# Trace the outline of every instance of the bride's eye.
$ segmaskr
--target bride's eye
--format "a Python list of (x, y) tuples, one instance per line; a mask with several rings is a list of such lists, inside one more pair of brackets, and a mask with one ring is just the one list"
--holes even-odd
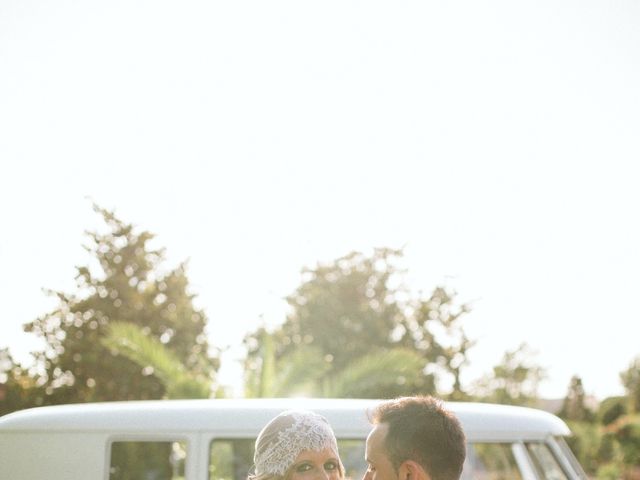
[(338, 469), (338, 465), (337, 462), (333, 461), (329, 461), (324, 464), (325, 471), (332, 471)]
[(303, 473), (310, 470), (311, 469), (311, 465), (308, 463), (303, 463), (299, 465), (298, 465), (295, 470), (299, 473)]

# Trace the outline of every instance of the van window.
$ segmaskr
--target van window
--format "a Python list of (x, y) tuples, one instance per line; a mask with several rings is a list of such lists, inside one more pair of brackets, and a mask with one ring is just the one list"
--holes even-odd
[(186, 442), (156, 441), (116, 441), (111, 444), (109, 478), (111, 480), (183, 480), (185, 475), (185, 462), (187, 451)]
[(461, 480), (521, 480), (522, 476), (512, 449), (512, 444), (508, 443), (472, 443), (467, 446), (467, 453)]
[(246, 480), (248, 473), (252, 471), (253, 461), (254, 440), (250, 439), (237, 439), (219, 440), (217, 439), (211, 442), (209, 469), (209, 480)]
[(537, 471), (540, 477), (549, 480), (568, 480), (567, 476), (564, 472), (560, 465), (548, 446), (542, 442), (531, 442), (526, 444), (527, 449), (530, 455), (535, 468)]
[[(211, 442), (209, 469), (209, 480), (246, 480), (248, 473), (253, 469), (253, 455), (255, 439), (216, 439)], [(345, 468), (345, 479), (350, 480), (360, 480), (364, 473), (364, 464), (365, 444), (364, 440), (340, 439), (338, 445), (341, 459)]]

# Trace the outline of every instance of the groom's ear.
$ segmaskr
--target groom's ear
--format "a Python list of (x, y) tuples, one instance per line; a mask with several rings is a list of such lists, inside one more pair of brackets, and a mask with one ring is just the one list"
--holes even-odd
[(401, 464), (399, 469), (398, 480), (431, 480), (430, 475), (425, 471), (423, 467), (416, 462), (412, 460), (406, 460)]

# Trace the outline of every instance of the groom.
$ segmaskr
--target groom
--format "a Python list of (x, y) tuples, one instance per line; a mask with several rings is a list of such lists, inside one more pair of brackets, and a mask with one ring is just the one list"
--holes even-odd
[(374, 426), (367, 439), (366, 446), (366, 460), (368, 468), (362, 480), (459, 480), (465, 457), (465, 437), (459, 421), (453, 414), (445, 409), (440, 401), (432, 397), (417, 396), (400, 398), (382, 403), (372, 412), (371, 419)]

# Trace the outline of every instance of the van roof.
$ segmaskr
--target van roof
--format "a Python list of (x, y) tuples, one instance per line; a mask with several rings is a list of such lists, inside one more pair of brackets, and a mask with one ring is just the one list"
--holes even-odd
[[(380, 401), (372, 400), (322, 399), (212, 399), (208, 400), (162, 400), (74, 404), (34, 408), (15, 412), (0, 418), (0, 433), (11, 431), (84, 431), (139, 434), (165, 432), (181, 433), (200, 432), (215, 432), (217, 436), (234, 437), (255, 437), (259, 431), (273, 416), (286, 409), (309, 409), (324, 415), (330, 422), (339, 437), (363, 437), (371, 428), (366, 414)], [(477, 403), (449, 402), (445, 406), (458, 416), (469, 440), (494, 439), (512, 440), (516, 438), (529, 439), (545, 438), (550, 435), (567, 435), (571, 433), (563, 421), (550, 413), (529, 408)]]

